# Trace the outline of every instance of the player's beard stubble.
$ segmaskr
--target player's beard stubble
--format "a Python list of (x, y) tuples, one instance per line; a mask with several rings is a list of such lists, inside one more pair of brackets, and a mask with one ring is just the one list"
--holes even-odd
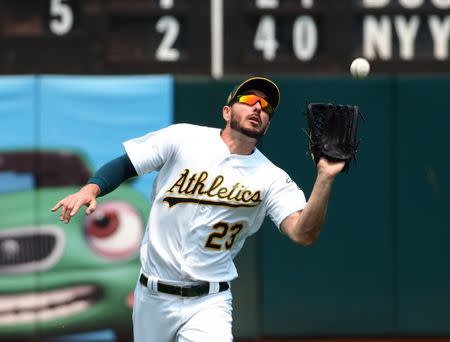
[(259, 127), (250, 129), (245, 127), (238, 121), (237, 116), (232, 110), (231, 114), (230, 127), (236, 131), (240, 132), (240, 133), (252, 138), (259, 139), (264, 136), (265, 132), (266, 132), (267, 126), (260, 125)]

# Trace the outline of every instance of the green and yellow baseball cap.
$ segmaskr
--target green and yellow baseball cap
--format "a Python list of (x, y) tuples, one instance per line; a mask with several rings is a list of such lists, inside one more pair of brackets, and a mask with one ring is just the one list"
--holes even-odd
[(275, 111), (279, 104), (280, 100), (280, 92), (278, 86), (272, 81), (267, 78), (263, 77), (252, 77), (247, 79), (238, 85), (232, 90), (227, 99), (227, 105), (230, 105), (236, 97), (242, 94), (251, 89), (259, 90), (266, 94), (267, 100)]

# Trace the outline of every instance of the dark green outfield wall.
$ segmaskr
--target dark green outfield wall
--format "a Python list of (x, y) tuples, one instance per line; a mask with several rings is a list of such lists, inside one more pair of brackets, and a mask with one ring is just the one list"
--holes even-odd
[[(275, 78), (281, 89), (281, 105), (260, 148), (272, 161), (287, 171), (308, 196), (311, 190), (315, 175), (314, 165), (306, 154), (306, 137), (302, 131), (306, 126), (303, 110), (305, 101), (358, 104), (365, 118), (360, 127), (361, 142), (357, 168), (337, 178), (330, 201), (328, 217), (320, 238), (312, 247), (306, 248), (295, 245), (277, 231), (276, 227), (268, 219), (257, 235), (249, 240), (236, 261), (241, 277), (233, 284), (235, 336), (384, 335), (424, 334), (429, 335), (450, 335), (450, 226), (447, 212), (450, 168), (447, 134), (450, 123), (450, 111), (446, 106), (450, 92), (450, 77), (380, 77), (359, 81), (352, 80), (347, 77), (321, 78)], [(177, 122), (188, 122), (222, 127), (221, 109), (228, 93), (238, 79), (216, 81), (206, 78), (185, 79), (177, 78), (175, 93), (175, 118)]]

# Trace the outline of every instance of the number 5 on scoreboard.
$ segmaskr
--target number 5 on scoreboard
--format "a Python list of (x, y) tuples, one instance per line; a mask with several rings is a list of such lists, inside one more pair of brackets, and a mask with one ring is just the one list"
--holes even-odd
[(50, 0), (49, 9), (50, 14), (50, 18), (49, 27), (52, 33), (59, 36), (67, 34), (71, 31), (74, 23), (74, 14), (72, 9), (69, 4), (65, 3), (61, 0)]

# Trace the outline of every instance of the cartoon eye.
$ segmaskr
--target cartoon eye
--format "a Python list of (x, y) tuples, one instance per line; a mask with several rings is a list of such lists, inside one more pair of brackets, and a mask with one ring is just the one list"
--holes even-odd
[(85, 233), (88, 245), (97, 254), (108, 259), (114, 260), (127, 258), (132, 256), (138, 251), (143, 234), (144, 228), (142, 220), (138, 212), (130, 205), (124, 202), (115, 201), (105, 203), (98, 206), (94, 213), (87, 217), (85, 221)]

